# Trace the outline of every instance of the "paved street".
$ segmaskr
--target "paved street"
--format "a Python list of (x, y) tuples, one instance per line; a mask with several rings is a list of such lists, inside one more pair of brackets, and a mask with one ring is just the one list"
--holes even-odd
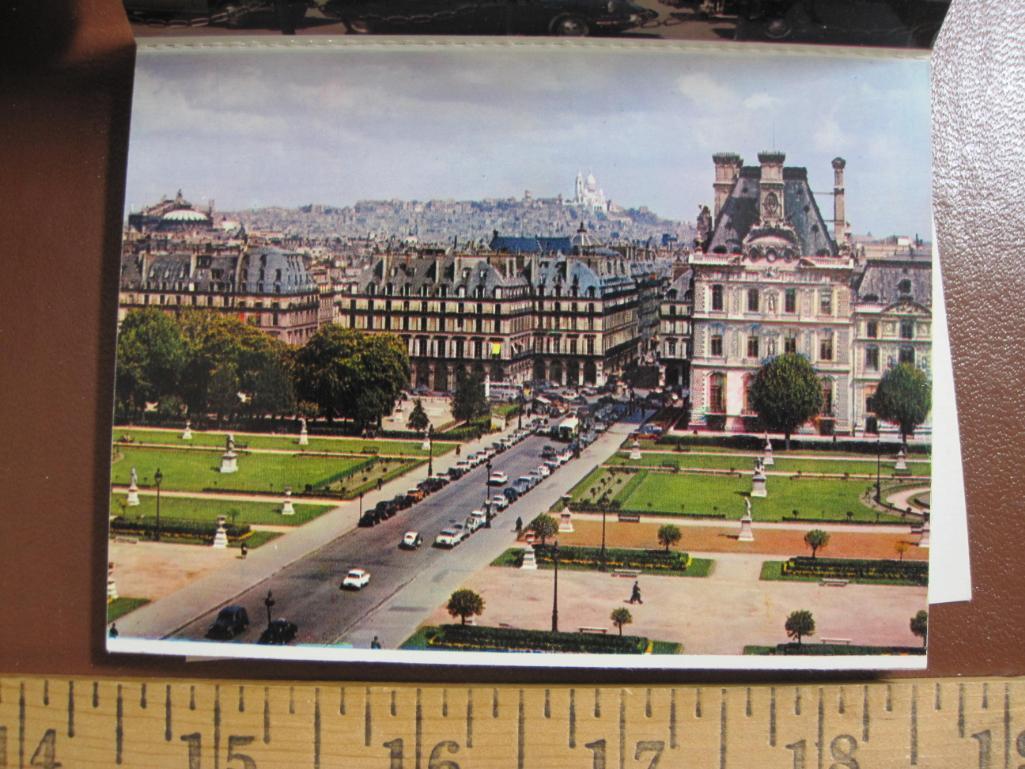
[[(355, 529), (279, 570), (271, 577), (251, 583), (216, 605), (206, 604), (207, 608), (193, 621), (156, 635), (141, 628), (131, 633), (151, 637), (170, 634), (178, 638), (202, 639), (220, 605), (228, 601), (245, 606), (253, 623), (248, 632), (238, 637), (239, 642), (255, 642), (265, 623), (264, 597), (272, 589), (276, 604), (272, 612), (274, 617), (285, 617), (299, 625), (298, 644), (347, 642), (366, 647), (375, 634), (387, 648), (399, 645), (467, 576), (483, 568), (513, 542), (513, 525), (518, 515), (526, 522), (552, 504), (592, 468), (612, 454), (634, 425), (622, 422), (518, 502), (499, 515), (491, 529), (481, 529), (452, 551), (430, 547), (435, 535), (451, 521), (462, 521), (471, 510), (480, 508), (484, 499), (486, 470), (483, 465), (418, 504), (371, 529)], [(540, 464), (540, 450), (549, 439), (532, 437), (494, 459), (492, 469), (505, 471), (512, 480)], [(343, 591), (338, 587), (347, 569), (355, 567), (367, 568), (373, 576), (369, 585), (360, 592)], [(397, 546), (404, 531), (414, 529), (422, 533), (426, 545), (418, 551), (402, 551)]]

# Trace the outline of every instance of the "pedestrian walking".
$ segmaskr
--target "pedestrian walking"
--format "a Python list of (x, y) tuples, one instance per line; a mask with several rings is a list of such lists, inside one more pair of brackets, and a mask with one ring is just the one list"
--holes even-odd
[(380, 649), (382, 648), (381, 644), (377, 635), (375, 635), (371, 643), (370, 648), (373, 649)]
[(518, 533), (522, 531), (522, 518), (517, 516), (515, 524), (515, 529)]
[(117, 628), (116, 623), (112, 623), (109, 629), (109, 633), (108, 634), (110, 638), (116, 638), (119, 636), (119, 632)]
[(240, 546), (241, 559), (244, 560), (246, 559), (248, 552), (248, 547), (247, 543), (243, 542)]
[(635, 580), (632, 590), (631, 596), (629, 600), (630, 604), (638, 603), (643, 604), (643, 600), (641, 598), (641, 594), (639, 584), (639, 582)]
[(378, 479), (377, 484), (377, 488), (380, 492), (383, 486), (383, 479)]

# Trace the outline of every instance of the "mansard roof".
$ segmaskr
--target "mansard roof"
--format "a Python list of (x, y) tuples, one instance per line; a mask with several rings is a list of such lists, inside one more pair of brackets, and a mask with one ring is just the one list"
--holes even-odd
[[(837, 255), (837, 249), (808, 183), (807, 170), (802, 167), (783, 167), (783, 208), (787, 226), (780, 231), (779, 236), (789, 240), (792, 232), (800, 256)], [(759, 191), (761, 167), (743, 166), (736, 181), (718, 216), (708, 250), (724, 250), (728, 253), (739, 252), (745, 239), (760, 226)]]
[(375, 284), (375, 291), (386, 293), (390, 284), (392, 293), (416, 296), (422, 295), (425, 287), (430, 294), (434, 286), (444, 286), (448, 295), (457, 296), (461, 286), (466, 296), (474, 296), (479, 288), (486, 294), (493, 293), (496, 287), (509, 288), (527, 285), (527, 280), (519, 270), (504, 270), (490, 263), (486, 257), (465, 255), (439, 254), (434, 256), (388, 256), (379, 258), (359, 276), (360, 289), (366, 291), (371, 284)]
[(233, 292), (243, 294), (265, 294), (290, 295), (306, 293), (317, 290), (301, 254), (267, 247), (241, 253), (237, 251), (184, 252), (126, 255), (122, 262), (121, 285), (123, 289), (209, 292)]
[(903, 301), (909, 301), (927, 308), (931, 308), (932, 298), (932, 269), (931, 260), (927, 257), (917, 259), (886, 258), (869, 260), (855, 280), (854, 286), (858, 303), (877, 303), (887, 306)]
[(537, 254), (561, 252), (566, 254), (573, 249), (572, 239), (568, 237), (522, 236), (511, 236), (499, 235), (496, 230), (489, 245), (492, 251), (503, 253), (526, 254)]

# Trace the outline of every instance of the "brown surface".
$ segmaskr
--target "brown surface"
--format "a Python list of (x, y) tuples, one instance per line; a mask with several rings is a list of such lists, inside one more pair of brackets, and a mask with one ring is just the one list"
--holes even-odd
[[(216, 668), (174, 660), (106, 656), (103, 650), (103, 579), (117, 266), (133, 60), (131, 34), (117, 0), (68, 1), (24, 4), (5, 28), (23, 47), (5, 47), (0, 72), (4, 102), (0, 244), (4, 271), (0, 316), (3, 452), (0, 462), (0, 582), (5, 620), (0, 628), (0, 670), (11, 673), (392, 679), (413, 676), (428, 680), (525, 680), (526, 672), (218, 662)], [(1022, 52), (1015, 44), (1025, 24), (1014, 5), (994, 0), (955, 1), (938, 45), (935, 73), (937, 220), (944, 257), (970, 510), (975, 597), (972, 603), (934, 607), (931, 619), (930, 675), (1024, 673), (1021, 639), (1025, 633), (1022, 518), (1025, 412), (1019, 407), (1025, 352), (1020, 344), (1025, 277), (1018, 239), (1025, 226), (1021, 195), (1020, 128), (1025, 109), (1021, 90)], [(709, 674), (596, 671), (545, 672), (546, 680), (664, 682), (711, 678)]]

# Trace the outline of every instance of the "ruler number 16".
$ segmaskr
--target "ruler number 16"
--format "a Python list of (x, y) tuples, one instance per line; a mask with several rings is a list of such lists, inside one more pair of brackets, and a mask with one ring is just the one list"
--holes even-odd
[[(857, 748), (857, 741), (852, 735), (842, 734), (834, 738), (830, 743), (829, 750), (833, 761), (828, 769), (859, 769), (859, 764), (855, 756)], [(793, 752), (793, 769), (806, 769), (806, 741), (802, 740), (784, 746)]]

